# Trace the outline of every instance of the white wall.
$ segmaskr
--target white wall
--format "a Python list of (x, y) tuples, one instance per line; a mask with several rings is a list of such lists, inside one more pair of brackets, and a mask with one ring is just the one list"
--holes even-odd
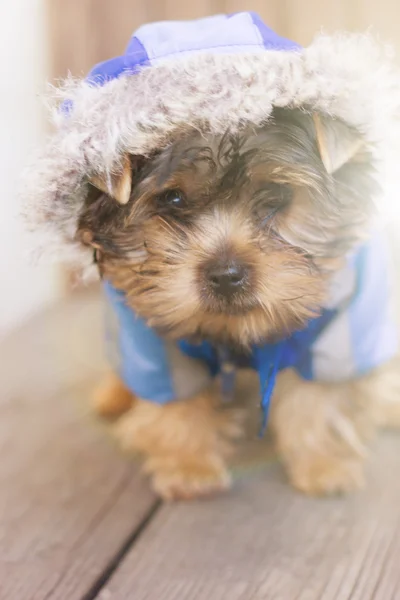
[(31, 151), (43, 141), (45, 127), (44, 110), (38, 95), (43, 91), (44, 83), (48, 76), (47, 63), (48, 52), (44, 5), (44, 0), (0, 0), (0, 191), (0, 336), (25, 320), (33, 313), (56, 298), (59, 292), (59, 279), (53, 267), (33, 267), (28, 258), (29, 239), (18, 219), (18, 208), (15, 195), (15, 189), (18, 176)]

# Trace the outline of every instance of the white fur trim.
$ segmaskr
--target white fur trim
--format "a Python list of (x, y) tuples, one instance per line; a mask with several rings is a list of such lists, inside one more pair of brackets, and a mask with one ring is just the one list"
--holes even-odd
[(400, 104), (400, 80), (385, 47), (377, 43), (368, 35), (349, 35), (319, 36), (310, 47), (300, 51), (286, 52), (266, 51), (262, 53), (226, 55), (203, 53), (173, 61), (166, 60), (158, 65), (146, 68), (137, 75), (123, 76), (100, 87), (92, 87), (84, 81), (67, 81), (63, 89), (55, 91), (58, 100), (69, 99), (74, 103), (72, 113), (66, 117), (56, 108), (54, 112), (57, 130), (42, 154), (25, 173), (22, 200), (30, 226), (40, 234), (43, 248), (63, 258), (74, 258), (89, 263), (92, 257), (75, 240), (77, 219), (85, 197), (87, 175), (94, 172), (107, 174), (116, 168), (124, 152), (145, 155), (168, 144), (179, 130), (189, 127), (221, 134), (227, 129), (238, 130), (244, 123), (261, 124), (267, 120), (274, 106), (308, 107), (340, 118), (361, 131), (378, 160), (382, 160), (398, 135), (397, 122)]

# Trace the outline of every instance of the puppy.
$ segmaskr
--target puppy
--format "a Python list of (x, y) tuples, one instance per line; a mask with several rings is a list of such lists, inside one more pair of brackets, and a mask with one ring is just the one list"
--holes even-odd
[[(293, 109), (275, 109), (269, 122), (258, 128), (249, 128), (238, 135), (201, 135), (194, 131), (183, 132), (173, 144), (145, 160), (127, 155), (123, 170), (113, 178), (111, 194), (107, 192), (107, 184), (96, 177), (79, 220), (79, 237), (96, 249), (96, 259), (103, 278), (123, 293), (129, 307), (164, 339), (175, 341), (186, 339), (227, 347), (242, 355), (250, 355), (252, 346), (286, 338), (320, 314), (338, 272), (343, 272), (348, 254), (365, 235), (376, 190), (370, 156), (356, 132), (337, 119)], [(383, 402), (393, 394), (391, 364), (362, 377), (339, 383), (305, 381), (291, 369), (283, 370), (277, 382), (270, 422), (278, 449), (294, 486), (310, 494), (346, 492), (362, 485), (366, 445), (376, 426), (386, 418)], [(152, 476), (155, 489), (165, 498), (189, 498), (226, 488), (230, 481), (226, 463), (231, 438), (239, 433), (236, 419), (218, 408), (220, 398), (207, 380), (189, 397), (160, 406), (132, 394), (115, 375), (96, 391), (96, 406), (104, 415), (126, 411), (115, 428), (122, 445), (145, 454), (145, 468)], [(329, 348), (334, 362), (343, 348), (336, 346)], [(191, 378), (190, 366), (186, 365), (186, 377)], [(393, 418), (400, 420), (400, 410)], [(377, 402), (377, 389), (382, 402)], [(123, 193), (127, 201), (121, 204)]]
[(236, 369), (252, 367), (260, 376), (261, 430), (268, 424), (292, 484), (308, 494), (343, 493), (362, 486), (367, 445), (377, 427), (400, 424), (396, 335), (390, 308), (390, 287), (384, 241), (376, 230), (375, 206), (379, 208), (387, 177), (386, 162), (399, 138), (400, 78), (384, 51), (367, 35), (320, 36), (307, 49), (275, 33), (252, 11), (186, 22), (167, 22), (144, 25), (133, 35), (124, 54), (94, 67), (84, 81), (69, 82), (56, 94), (62, 101), (55, 109), (56, 129), (46, 148), (25, 175), (21, 201), (30, 224), (47, 254), (100, 272), (111, 311), (109, 338), (115, 374), (96, 391), (96, 406), (102, 414), (117, 417), (115, 432), (123, 447), (142, 453), (155, 489), (166, 499), (197, 497), (225, 489), (231, 484), (226, 460), (241, 429), (235, 415), (220, 407), (232, 396)]

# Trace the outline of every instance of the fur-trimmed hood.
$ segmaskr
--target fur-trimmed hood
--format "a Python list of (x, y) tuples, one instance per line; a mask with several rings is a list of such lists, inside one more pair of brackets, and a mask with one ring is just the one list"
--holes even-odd
[(267, 121), (274, 107), (301, 107), (322, 112), (341, 119), (359, 130), (380, 165), (398, 136), (397, 125), (400, 103), (400, 79), (384, 48), (365, 35), (320, 36), (306, 49), (275, 34), (253, 13), (240, 13), (228, 16), (222, 15), (190, 22), (165, 22), (143, 26), (132, 37), (125, 54), (95, 67), (85, 80), (68, 80), (55, 94), (58, 104), (54, 110), (56, 130), (44, 150), (26, 171), (23, 178), (22, 203), (30, 228), (38, 234), (41, 250), (58, 260), (77, 261), (87, 267), (92, 261), (91, 252), (76, 240), (77, 221), (88, 190), (87, 177), (98, 174), (108, 176), (119, 167), (124, 153), (145, 156), (169, 144), (177, 133), (186, 127), (222, 135), (228, 128), (233, 132), (248, 124), (259, 125)]

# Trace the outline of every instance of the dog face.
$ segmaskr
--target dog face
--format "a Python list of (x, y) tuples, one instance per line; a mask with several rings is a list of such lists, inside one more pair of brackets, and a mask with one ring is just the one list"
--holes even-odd
[(99, 265), (104, 276), (125, 293), (132, 308), (160, 333), (176, 338), (185, 337), (216, 340), (244, 345), (282, 336), (301, 326), (318, 311), (323, 302), (331, 272), (340, 266), (346, 254), (359, 240), (365, 230), (375, 189), (370, 157), (361, 144), (359, 136), (340, 122), (296, 110), (276, 109), (270, 121), (258, 129), (243, 129), (240, 134), (219, 137), (186, 131), (169, 146), (148, 159), (129, 157), (122, 173), (106, 184), (95, 178), (79, 223), (79, 238), (98, 249)]

